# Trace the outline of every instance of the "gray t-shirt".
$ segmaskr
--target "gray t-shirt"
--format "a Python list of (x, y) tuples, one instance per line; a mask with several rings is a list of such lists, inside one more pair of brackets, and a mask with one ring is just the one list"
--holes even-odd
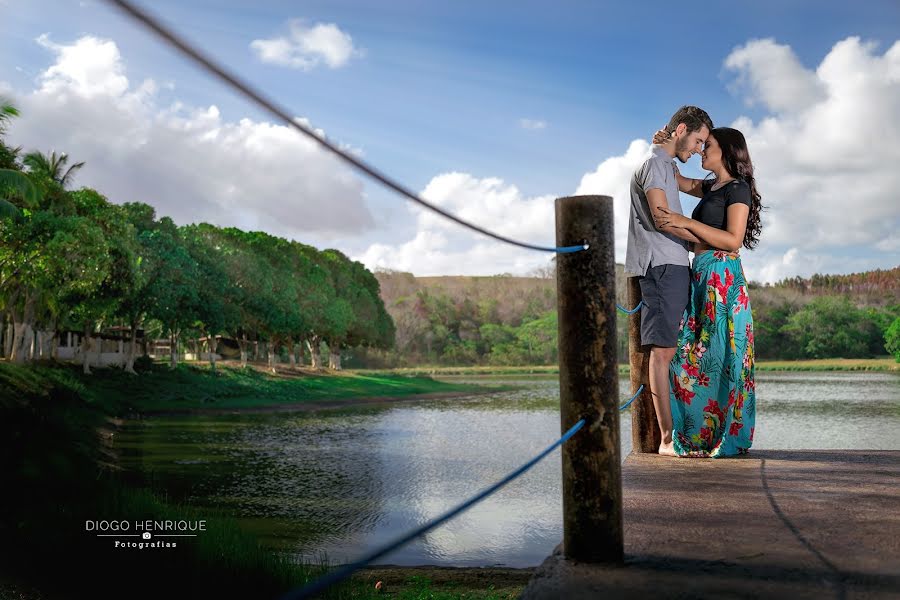
[(688, 245), (686, 241), (667, 233), (660, 232), (656, 229), (647, 198), (647, 191), (656, 187), (665, 192), (669, 208), (675, 211), (682, 212), (676, 175), (678, 171), (673, 158), (660, 146), (653, 145), (650, 157), (634, 172), (630, 187), (631, 203), (626, 253), (625, 274), (631, 276), (644, 276), (650, 267), (666, 264), (689, 266)]

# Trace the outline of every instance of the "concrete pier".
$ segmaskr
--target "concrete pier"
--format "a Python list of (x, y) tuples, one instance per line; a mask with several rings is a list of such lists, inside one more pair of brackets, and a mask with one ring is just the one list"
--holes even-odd
[(752, 450), (748, 456), (725, 459), (693, 459), (661, 457), (655, 454), (632, 453), (623, 464), (624, 563), (619, 565), (576, 563), (563, 558), (561, 546), (540, 566), (522, 594), (522, 599), (707, 598), (836, 598), (900, 598), (900, 451), (809, 450), (783, 451)]

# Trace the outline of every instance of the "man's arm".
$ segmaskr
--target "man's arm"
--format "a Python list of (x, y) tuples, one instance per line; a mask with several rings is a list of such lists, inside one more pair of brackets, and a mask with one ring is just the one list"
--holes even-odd
[[(658, 207), (669, 209), (665, 192), (661, 189), (657, 188), (653, 188), (646, 191), (651, 214), (658, 214)], [(689, 242), (696, 243), (701, 241), (698, 237), (686, 229), (678, 227), (657, 227), (657, 231), (670, 234)]]

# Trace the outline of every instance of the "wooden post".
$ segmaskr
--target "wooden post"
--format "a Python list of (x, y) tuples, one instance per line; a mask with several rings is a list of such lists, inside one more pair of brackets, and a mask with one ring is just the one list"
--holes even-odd
[(587, 419), (584, 428), (562, 446), (564, 553), (566, 558), (581, 562), (622, 562), (623, 556), (622, 500), (616, 329), (613, 199), (607, 196), (576, 196), (556, 199), (556, 237), (558, 247), (589, 243), (589, 250), (557, 255), (560, 399), (562, 431), (566, 431), (582, 418)]
[[(661, 442), (661, 438), (649, 383), (649, 364), (650, 354), (641, 344), (640, 334), (641, 318), (640, 310), (629, 316), (629, 349), (631, 393), (636, 393), (640, 386), (644, 385), (643, 393), (631, 404), (632, 430), (632, 451), (640, 453), (657, 453)], [(627, 308), (631, 309), (637, 306), (642, 299), (638, 277), (628, 277), (627, 282)]]

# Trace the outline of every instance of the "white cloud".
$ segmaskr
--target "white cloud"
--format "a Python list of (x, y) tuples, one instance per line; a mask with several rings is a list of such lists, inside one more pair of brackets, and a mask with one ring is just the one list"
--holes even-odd
[(546, 129), (547, 125), (545, 121), (536, 119), (522, 118), (519, 122), (520, 128), (528, 130), (541, 130)]
[[(897, 233), (900, 229), (900, 205), (896, 195), (900, 185), (900, 147), (896, 142), (900, 133), (900, 41), (879, 56), (874, 46), (851, 36), (835, 45), (814, 72), (802, 67), (790, 48), (769, 40), (753, 41), (734, 51), (725, 61), (726, 66), (737, 71), (739, 81), (750, 82), (749, 92), (774, 113), (756, 122), (742, 116), (732, 125), (745, 133), (755, 166), (760, 191), (768, 210), (764, 214), (761, 247), (799, 250), (806, 264), (818, 256), (827, 259), (820, 266), (827, 271), (837, 269), (836, 257), (840, 257), (845, 246), (868, 247), (874, 261), (887, 259), (884, 253), (893, 252), (893, 260), (897, 260)], [(792, 100), (781, 95), (778, 88), (791, 90), (799, 80), (807, 92), (794, 88)], [(780, 270), (791, 275), (790, 268)]]
[(876, 255), (850, 256), (839, 251), (827, 250), (820, 252), (803, 252), (794, 247), (786, 249), (776, 248), (762, 248), (747, 254), (743, 262), (745, 274), (752, 281), (772, 283), (795, 276), (808, 277), (816, 273), (825, 274), (855, 273), (877, 269), (888, 269), (897, 266), (896, 253), (893, 262), (888, 254)]
[[(428, 210), (411, 205), (409, 209), (416, 217), (416, 233), (412, 239), (398, 244), (373, 244), (359, 256), (353, 257), (371, 268), (382, 267), (410, 271), (418, 275), (460, 274), (487, 275), (502, 273), (523, 273), (547, 264), (553, 254), (518, 248), (470, 231)], [(421, 193), (423, 198), (464, 219), (511, 238), (542, 245), (553, 246), (555, 237), (554, 196), (525, 197), (516, 187), (496, 178), (480, 179), (466, 173), (446, 173), (434, 177)]]
[(159, 106), (156, 83), (149, 79), (135, 86), (128, 80), (124, 63), (115, 42), (86, 36), (69, 45), (52, 43), (45, 35), (38, 42), (56, 55), (56, 62), (39, 76), (39, 89), (14, 96), (23, 116), (12, 121), (8, 134), (11, 142), (30, 149), (66, 151), (74, 160), (86, 160), (86, 167), (79, 173), (75, 184), (95, 187), (115, 202), (140, 201), (156, 206), (158, 214), (169, 216), (179, 223), (206, 221), (222, 225), (264, 230), (293, 238), (313, 231), (324, 239), (330, 236), (358, 234), (374, 226), (364, 201), (362, 182), (331, 155), (321, 150), (314, 142), (286, 126), (246, 119), (226, 121), (216, 106), (194, 107), (177, 102), (168, 106)]
[(754, 88), (755, 94), (745, 97), (748, 104), (752, 105), (758, 101), (763, 102), (773, 110), (779, 112), (788, 112), (806, 107), (822, 99), (825, 95), (824, 87), (815, 74), (805, 69), (788, 46), (780, 45), (769, 39), (752, 41), (741, 47), (736, 48), (725, 60), (725, 67), (740, 72), (739, 83), (747, 84)]
[(884, 252), (895, 252), (900, 251), (900, 232), (892, 237), (887, 238), (881, 241), (876, 244), (876, 248)]
[(592, 194), (612, 196), (614, 208), (615, 253), (617, 262), (624, 263), (627, 238), (628, 222), (630, 211), (630, 183), (632, 175), (648, 156), (650, 148), (649, 142), (641, 140), (633, 140), (624, 155), (610, 158), (599, 164), (595, 171), (584, 175), (575, 193), (577, 195), (588, 195)]
[(36, 39), (40, 45), (54, 52), (57, 56), (56, 63), (40, 75), (41, 91), (49, 95), (57, 96), (70, 93), (86, 98), (91, 98), (102, 95), (109, 96), (120, 96), (125, 93), (129, 85), (119, 51), (114, 42), (87, 36), (72, 45), (61, 45), (53, 43), (47, 34), (43, 34)]
[(288, 23), (289, 31), (287, 35), (266, 39), (258, 39), (251, 42), (250, 46), (262, 62), (295, 68), (308, 71), (323, 63), (333, 69), (344, 66), (352, 57), (363, 55), (362, 51), (354, 47), (353, 41), (350, 35), (331, 23), (318, 23), (309, 28), (302, 19), (293, 19)]
[[(454, 274), (487, 275), (502, 273), (524, 274), (547, 265), (553, 255), (514, 247), (468, 231), (430, 211), (413, 206), (410, 210), (416, 215), (416, 233), (410, 240), (397, 244), (376, 243), (355, 258), (372, 269), (382, 267), (413, 272), (420, 276)], [(515, 186), (497, 178), (478, 178), (470, 174), (454, 172), (438, 175), (429, 182), (421, 194), (423, 198), (460, 217), (490, 230), (520, 241), (549, 246), (555, 245), (555, 195), (528, 197)], [(646, 141), (634, 140), (623, 156), (607, 159), (593, 172), (585, 175), (575, 193), (609, 195), (614, 199), (616, 254), (618, 261), (624, 261), (629, 203), (629, 182), (632, 173), (648, 154), (649, 145)]]
[[(764, 205), (762, 238), (757, 251), (744, 251), (746, 276), (755, 281), (773, 282), (786, 277), (822, 273), (844, 273), (896, 266), (900, 261), (900, 203), (896, 197), (900, 186), (900, 87), (900, 41), (880, 55), (874, 46), (852, 37), (836, 43), (814, 71), (803, 66), (790, 47), (768, 40), (755, 40), (737, 48), (723, 61), (727, 69), (736, 74), (737, 86), (751, 103), (760, 105), (769, 113), (757, 122), (742, 116), (732, 124), (746, 135)], [(417, 274), (484, 274), (504, 272), (524, 273), (548, 259), (473, 236), (450, 235), (454, 227), (431, 215), (419, 215), (417, 236), (399, 245), (373, 245), (360, 259), (368, 265), (409, 270)], [(443, 206), (470, 220), (522, 240), (547, 243), (554, 231), (553, 197), (526, 198), (514, 185), (492, 178), (479, 179), (461, 172), (436, 176), (423, 192)], [(630, 177), (650, 149), (647, 141), (633, 140), (623, 154), (603, 160), (594, 171), (584, 175), (575, 193), (611, 195), (614, 199), (616, 259), (623, 263), (626, 243)]]

